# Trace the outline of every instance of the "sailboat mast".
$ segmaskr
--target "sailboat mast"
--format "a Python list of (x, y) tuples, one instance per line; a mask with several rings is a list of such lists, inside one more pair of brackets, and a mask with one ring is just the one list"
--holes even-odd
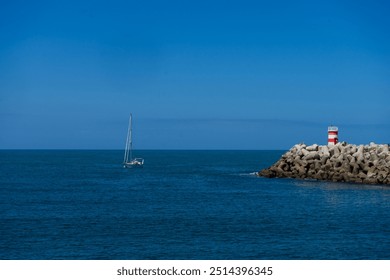
[(125, 150), (124, 159), (124, 163), (128, 162), (129, 150), (129, 142), (130, 138), (129, 138), (131, 135), (131, 114), (130, 114), (128, 130), (127, 134)]
[(130, 113), (128, 128), (126, 143), (125, 150), (123, 167), (127, 168), (136, 167), (142, 167), (144, 163), (144, 159), (140, 158), (134, 158), (133, 160), (132, 151), (132, 114)]
[(132, 160), (132, 114), (130, 114), (130, 141), (129, 139), (130, 143), (130, 150), (129, 148), (130, 156), (130, 160)]

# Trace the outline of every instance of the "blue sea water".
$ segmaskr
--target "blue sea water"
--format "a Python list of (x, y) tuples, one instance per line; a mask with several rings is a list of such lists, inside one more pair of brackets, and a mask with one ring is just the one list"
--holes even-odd
[(283, 151), (137, 151), (137, 156), (145, 157), (145, 166), (141, 169), (124, 169), (121, 165), (122, 151), (57, 150), (11, 151), (2, 150), (0, 154), (0, 259), (228, 259), (390, 259), (390, 187), (284, 179), (272, 179), (255, 177), (252, 173), (270, 165), (279, 158)]

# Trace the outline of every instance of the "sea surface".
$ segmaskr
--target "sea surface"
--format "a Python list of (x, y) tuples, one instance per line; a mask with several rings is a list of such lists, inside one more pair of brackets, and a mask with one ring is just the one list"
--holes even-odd
[(136, 151), (136, 155), (145, 158), (145, 166), (141, 169), (126, 169), (121, 166), (123, 151), (61, 150), (1, 150), (0, 155), (0, 259), (155, 259), (283, 259), (390, 259), (390, 187), (322, 182), (303, 180), (258, 178), (252, 173), (273, 164), (285, 151)]

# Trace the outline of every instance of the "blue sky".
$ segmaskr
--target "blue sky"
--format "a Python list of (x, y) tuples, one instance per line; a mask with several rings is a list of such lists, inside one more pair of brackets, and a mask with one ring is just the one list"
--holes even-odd
[(386, 1), (143, 1), (16, 1), (0, 2), (0, 149), (120, 149), (124, 147), (129, 113), (134, 115), (134, 145), (136, 149), (287, 149), (299, 142), (325, 144), (327, 139), (327, 125), (338, 125), (340, 140), (358, 144), (371, 142), (390, 143), (390, 35), (390, 4)]

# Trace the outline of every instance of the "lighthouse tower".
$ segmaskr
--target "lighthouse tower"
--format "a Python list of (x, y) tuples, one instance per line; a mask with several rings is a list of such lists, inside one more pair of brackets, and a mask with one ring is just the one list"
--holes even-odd
[(329, 126), (328, 129), (328, 146), (330, 146), (334, 145), (338, 143), (338, 127), (334, 126)]

